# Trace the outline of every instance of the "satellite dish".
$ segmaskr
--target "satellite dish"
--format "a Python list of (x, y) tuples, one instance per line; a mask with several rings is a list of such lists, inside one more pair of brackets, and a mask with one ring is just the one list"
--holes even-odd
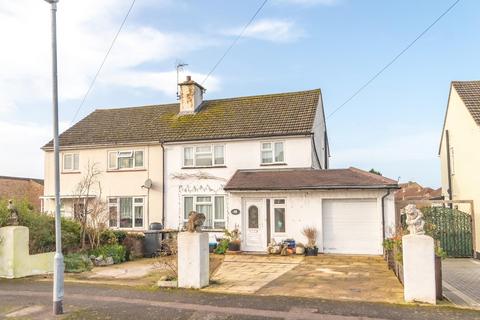
[(152, 187), (152, 181), (151, 179), (147, 179), (146, 181), (145, 179), (144, 185), (141, 187), (149, 189)]

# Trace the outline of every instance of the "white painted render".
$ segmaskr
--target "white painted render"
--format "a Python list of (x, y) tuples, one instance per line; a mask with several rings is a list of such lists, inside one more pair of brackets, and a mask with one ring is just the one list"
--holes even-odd
[[(84, 175), (89, 165), (95, 163), (101, 172), (99, 177), (102, 193), (102, 198), (106, 201), (108, 197), (120, 196), (127, 197), (144, 197), (144, 230), (150, 222), (161, 222), (162, 216), (162, 188), (163, 184), (162, 149), (161, 144), (151, 145), (137, 145), (115, 147), (68, 149), (60, 152), (60, 166), (61, 170), (60, 183), (60, 192), (64, 208), (64, 216), (72, 216), (73, 212), (71, 197), (76, 194), (76, 186)], [(144, 163), (143, 168), (123, 170), (108, 170), (108, 151), (144, 150)], [(45, 151), (45, 158), (44, 211), (50, 213), (54, 212), (54, 160), (52, 151)], [(63, 153), (79, 153), (79, 172), (64, 172), (62, 169)], [(151, 179), (153, 183), (151, 189), (142, 188), (146, 179)], [(98, 195), (100, 191), (96, 187), (92, 195)]]
[[(228, 211), (228, 196), (223, 187), (238, 169), (253, 169), (312, 168), (312, 145), (310, 136), (293, 136), (258, 139), (202, 141), (197, 143), (165, 144), (166, 183), (165, 192), (166, 206), (165, 225), (169, 228), (178, 228), (182, 222), (183, 210), (183, 197), (187, 195), (225, 195), (227, 199), (225, 206)], [(220, 167), (198, 168), (183, 168), (183, 146), (195, 146), (204, 144), (219, 144), (224, 145), (225, 165)], [(284, 165), (261, 165), (261, 143), (269, 141), (284, 141)]]
[[(315, 190), (313, 191), (300, 191), (280, 192), (276, 191), (254, 192), (231, 192), (229, 199), (229, 212), (233, 209), (239, 209), (241, 213), (238, 215), (229, 214), (227, 223), (228, 229), (239, 228), (243, 235), (246, 227), (245, 223), (246, 219), (245, 215), (246, 209), (244, 205), (245, 199), (258, 199), (266, 202), (266, 199), (271, 199), (271, 203), (276, 199), (286, 199), (286, 219), (285, 224), (286, 228), (284, 233), (275, 233), (272, 227), (271, 237), (278, 240), (292, 238), (301, 243), (306, 243), (306, 239), (302, 233), (303, 228), (307, 226), (313, 226), (317, 228), (318, 232), (317, 244), (320, 252), (324, 251), (323, 201), (327, 201), (338, 200), (342, 201), (346, 199), (353, 202), (357, 201), (360, 203), (366, 200), (370, 200), (376, 202), (372, 212), (358, 212), (358, 214), (366, 214), (376, 216), (377, 220), (373, 222), (372, 230), (377, 233), (379, 242), (374, 245), (377, 251), (359, 252), (355, 253), (369, 253), (382, 254), (382, 197), (388, 193), (388, 190)], [(384, 199), (385, 209), (385, 237), (392, 236), (395, 229), (395, 221), (394, 198), (393, 192)], [(242, 237), (242, 246), (245, 246), (245, 237)], [(351, 219), (353, 224), (355, 219)], [(273, 215), (273, 209), (270, 214)], [(265, 250), (267, 245), (265, 241)]]
[[(451, 162), (451, 168), (452, 196), (453, 200), (474, 200), (476, 244), (476, 250), (478, 253), (480, 246), (480, 176), (479, 172), (480, 154), (480, 148), (477, 147), (480, 140), (480, 128), (475, 122), (456, 90), (452, 86), (450, 94), (440, 148), (440, 152), (442, 183), (442, 193), (448, 200), (448, 178), (447, 159), (446, 136), (445, 131), (449, 130)], [(469, 206), (463, 205), (459, 205), (459, 209), (464, 210), (470, 213)]]

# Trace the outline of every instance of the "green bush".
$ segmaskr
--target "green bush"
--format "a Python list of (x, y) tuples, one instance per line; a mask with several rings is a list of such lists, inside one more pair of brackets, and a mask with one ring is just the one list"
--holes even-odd
[(124, 241), (127, 236), (128, 235), (126, 231), (120, 230), (116, 230), (112, 232), (114, 234), (118, 244), (123, 244)]
[[(46, 214), (36, 212), (32, 210), (30, 205), (26, 201), (14, 202), (18, 213), (18, 219), (19, 225), (29, 227), (29, 245), (30, 253), (32, 254), (55, 251), (55, 221), (54, 217)], [(80, 233), (81, 227), (79, 223), (73, 220), (62, 218), (62, 247), (63, 251), (68, 253), (78, 251), (80, 247)], [(7, 207), (7, 201), (4, 200), (0, 202), (0, 227), (6, 226), (9, 215)]]
[(72, 253), (64, 256), (65, 267), (65, 271), (67, 272), (74, 273), (78, 273), (91, 270), (93, 266), (93, 264), (87, 255), (78, 253)]
[(107, 229), (103, 231), (102, 232), (100, 235), (100, 244), (103, 245), (107, 245), (116, 244), (118, 243), (117, 238), (115, 234), (112, 230), (108, 229)]
[(90, 251), (90, 255), (93, 255), (97, 257), (102, 256), (106, 258), (107, 257), (112, 257), (115, 264), (121, 263), (126, 261), (126, 249), (123, 245), (117, 244), (112, 244), (108, 245), (104, 245)]
[(214, 251), (214, 253), (219, 254), (225, 254), (226, 250), (227, 252), (229, 241), (226, 239), (222, 239)]

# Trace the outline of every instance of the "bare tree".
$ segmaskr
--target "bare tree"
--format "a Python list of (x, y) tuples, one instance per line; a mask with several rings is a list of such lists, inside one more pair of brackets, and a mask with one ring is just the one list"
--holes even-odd
[[(99, 178), (101, 174), (98, 163), (90, 163), (89, 160), (87, 167), (87, 171), (76, 186), (75, 195), (73, 203), (74, 217), (81, 225), (81, 245), (82, 249), (86, 249), (87, 230), (94, 225), (98, 226), (105, 223), (102, 216), (106, 216), (106, 205), (102, 200), (102, 190)], [(97, 236), (92, 236), (97, 243), (98, 241)]]

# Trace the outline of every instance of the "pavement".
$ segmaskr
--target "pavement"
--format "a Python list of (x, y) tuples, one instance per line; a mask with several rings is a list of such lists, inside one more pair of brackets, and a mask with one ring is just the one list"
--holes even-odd
[(438, 306), (404, 305), (350, 301), (337, 301), (296, 297), (282, 297), (224, 294), (220, 294), (195, 290), (163, 289), (141, 290), (123, 286), (66, 283), (64, 304), (65, 315), (57, 317), (51, 315), (52, 282), (39, 281), (35, 278), (15, 280), (0, 280), (0, 319), (150, 319), (265, 319), (330, 320), (421, 320), (425, 319), (448, 320), (465, 320), (480, 319), (480, 311)]
[(480, 261), (473, 259), (445, 259), (442, 262), (443, 293), (450, 301), (456, 305), (480, 309)]
[(377, 256), (333, 255), (321, 255), (314, 257), (292, 256), (268, 256), (237, 255), (233, 256), (226, 256), (222, 265), (212, 278), (213, 282), (209, 287), (203, 290), (214, 292), (239, 293), (279, 296), (312, 297), (318, 298), (395, 303), (404, 303), (402, 286), (391, 270), (389, 270), (383, 258)]

